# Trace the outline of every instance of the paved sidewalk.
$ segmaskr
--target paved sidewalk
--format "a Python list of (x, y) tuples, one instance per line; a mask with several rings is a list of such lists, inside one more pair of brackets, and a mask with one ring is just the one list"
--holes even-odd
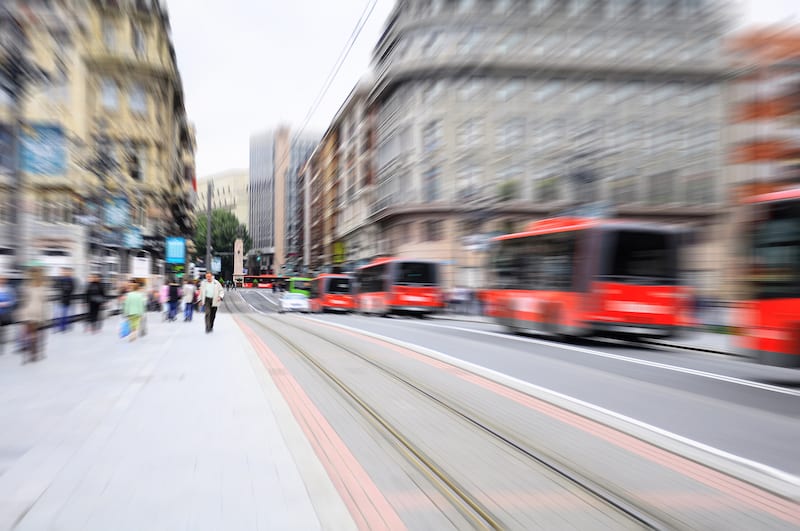
[(132, 343), (117, 338), (119, 318), (108, 319), (103, 333), (94, 336), (83, 333), (81, 327), (67, 334), (47, 334), (47, 359), (35, 364), (21, 365), (19, 355), (4, 354), (0, 358), (0, 530), (157, 530), (288, 529), (353, 528), (351, 517), (308, 444), (264, 368), (254, 362), (255, 353), (229, 314), (218, 314), (214, 334), (205, 335), (201, 317), (192, 323), (162, 323), (159, 314), (149, 313), (149, 335)]

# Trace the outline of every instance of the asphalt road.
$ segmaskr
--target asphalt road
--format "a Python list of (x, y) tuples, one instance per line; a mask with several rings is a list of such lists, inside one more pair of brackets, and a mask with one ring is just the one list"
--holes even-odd
[[(800, 472), (800, 371), (760, 366), (737, 359), (705, 354), (626, 346), (610, 343), (586, 341), (567, 343), (507, 334), (495, 325), (436, 319), (383, 318), (354, 315), (314, 315), (308, 317), (355, 328), (435, 350), (605, 409), (752, 462), (798, 476)], [(254, 312), (271, 313), (277, 309), (277, 295), (256, 291), (240, 291)]]

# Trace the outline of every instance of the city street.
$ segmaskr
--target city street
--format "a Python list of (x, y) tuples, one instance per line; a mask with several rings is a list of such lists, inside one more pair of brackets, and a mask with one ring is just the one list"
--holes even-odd
[(598, 343), (567, 344), (499, 333), (491, 324), (443, 319), (385, 319), (352, 315), (277, 315), (275, 293), (252, 290), (229, 291), (213, 334), (204, 334), (202, 321), (164, 323), (156, 312), (148, 315), (148, 335), (132, 343), (117, 338), (118, 318), (109, 319), (102, 333), (91, 337), (78, 328), (67, 334), (48, 334), (47, 359), (25, 366), (15, 354), (0, 356), (0, 418), (5, 428), (0, 448), (0, 529), (375, 529), (554, 528), (787, 529), (800, 525), (797, 441), (798, 394), (793, 374), (707, 354), (648, 350)]

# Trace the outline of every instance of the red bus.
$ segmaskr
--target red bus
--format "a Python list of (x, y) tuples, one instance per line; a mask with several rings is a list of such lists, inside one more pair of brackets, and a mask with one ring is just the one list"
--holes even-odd
[(748, 294), (738, 317), (740, 327), (739, 346), (750, 356), (762, 363), (786, 367), (800, 367), (800, 187), (758, 195), (747, 201), (748, 217), (746, 233), (747, 258), (744, 279)]
[(511, 331), (529, 331), (571, 336), (601, 335), (635, 337), (667, 337), (675, 335), (690, 322), (688, 298), (689, 290), (679, 282), (679, 246), (682, 230), (653, 223), (583, 218), (554, 218), (531, 223), (525, 232), (495, 237), (491, 252), (491, 287), (482, 294), (487, 314)]
[(316, 313), (334, 311), (349, 312), (355, 310), (356, 306), (353, 294), (353, 279), (347, 275), (337, 274), (322, 274), (312, 280), (310, 291), (310, 300), (311, 312)]
[(420, 317), (440, 311), (445, 304), (440, 283), (439, 263), (431, 261), (391, 258), (379, 258), (368, 264), (357, 269), (355, 277), (357, 286), (356, 305), (360, 312), (369, 314), (374, 313), (386, 316), (392, 314), (405, 314), (416, 315)]
[(243, 275), (242, 288), (272, 289), (273, 285), (276, 281), (280, 281), (282, 277), (274, 275)]

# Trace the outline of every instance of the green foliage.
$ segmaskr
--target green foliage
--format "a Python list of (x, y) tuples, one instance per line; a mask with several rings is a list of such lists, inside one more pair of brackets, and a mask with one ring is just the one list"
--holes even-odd
[[(212, 221), (211, 242), (213, 253), (233, 253), (235, 240), (240, 237), (243, 241), (243, 251), (245, 255), (252, 245), (252, 241), (246, 228), (231, 212), (221, 209), (214, 209), (212, 213)], [(206, 231), (207, 219), (205, 213), (198, 213), (194, 238), (198, 258), (205, 259), (206, 253)], [(231, 276), (233, 269), (233, 256), (222, 256), (222, 272), (226, 279)]]

